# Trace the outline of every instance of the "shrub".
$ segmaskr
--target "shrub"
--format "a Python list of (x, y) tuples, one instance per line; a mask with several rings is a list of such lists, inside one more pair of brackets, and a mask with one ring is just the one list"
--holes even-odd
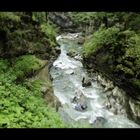
[(12, 12), (0, 12), (0, 19), (5, 20), (11, 20), (17, 22), (21, 21), (20, 20), (20, 17)]
[(0, 127), (3, 128), (35, 128), (50, 127), (54, 128), (55, 127), (64, 127), (64, 125), (61, 121), (59, 116), (55, 111), (55, 110), (47, 106), (47, 104), (42, 97), (41, 89), (42, 83), (42, 81), (30, 81), (26, 80), (26, 82), (21, 82), (20, 84), (16, 84), (15, 81), (19, 75), (24, 74), (32, 70), (36, 70), (40, 68), (42, 65), (39, 59), (35, 58), (35, 56), (27, 55), (18, 58), (14, 61), (12, 66), (11, 67), (8, 61), (9, 60), (0, 60), (0, 72), (1, 70), (0, 77), (0, 96), (1, 100), (0, 105)]
[(85, 56), (89, 56), (95, 52), (100, 48), (104, 46), (104, 47), (111, 46), (109, 47), (117, 46), (117, 41), (116, 43), (117, 37), (117, 35), (119, 31), (119, 28), (113, 27), (106, 29), (105, 28), (101, 28), (92, 35), (90, 39), (87, 40), (84, 44), (83, 52)]

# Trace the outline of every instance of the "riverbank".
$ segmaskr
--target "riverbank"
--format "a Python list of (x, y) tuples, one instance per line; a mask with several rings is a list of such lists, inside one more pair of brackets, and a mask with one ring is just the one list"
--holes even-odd
[[(43, 72), (50, 63), (51, 59), (56, 59), (60, 52), (56, 47), (57, 45), (55, 38), (55, 30), (52, 26), (46, 19), (46, 13), (44, 12), (0, 12), (0, 58), (0, 95), (1, 99), (0, 108), (0, 127), (3, 128), (48, 128), (65, 127), (56, 111), (54, 104), (50, 106), (49, 97), (45, 96), (47, 94), (53, 95), (53, 91), (48, 73), (48, 71), (46, 71), (44, 79), (42, 79), (41, 72)], [(45, 87), (45, 91), (41, 88)], [(37, 76), (39, 78), (33, 78)]]
[[(115, 128), (123, 128), (125, 127), (130, 128), (135, 127), (139, 127), (138, 125), (128, 119), (125, 106), (124, 106), (118, 102), (115, 104), (113, 104), (114, 97), (109, 96), (109, 98), (106, 96), (110, 94), (108, 90), (109, 87), (111, 82), (107, 81), (108, 86), (105, 88), (103, 84), (107, 83), (102, 83), (101, 79), (99, 75), (98, 76), (94, 75), (93, 77), (89, 76), (88, 75), (87, 71), (83, 67), (81, 58), (77, 60), (75, 56), (68, 56), (68, 54), (69, 50), (74, 49), (74, 50), (78, 56), (78, 58), (81, 54), (80, 49), (81, 51), (82, 47), (75, 43), (74, 39), (77, 35), (73, 34), (73, 40), (72, 38), (71, 40), (72, 34), (66, 34), (68, 35), (63, 35), (58, 37), (58, 41), (60, 45), (61, 49), (61, 53), (59, 56), (55, 62), (54, 60), (53, 66), (50, 70), (50, 73), (52, 77), (53, 81), (53, 86), (55, 97), (56, 95), (59, 101), (60, 101), (62, 106), (60, 107), (58, 112), (59, 112), (62, 119), (66, 124), (70, 124), (74, 126), (74, 124), (81, 126), (87, 125), (87, 127), (100, 128)], [(84, 87), (82, 85), (82, 80), (84, 76), (86, 79), (90, 79), (92, 84), (90, 86)], [(122, 94), (124, 92), (119, 89), (117, 89), (117, 87), (113, 87), (112, 90), (113, 94), (116, 94), (116, 89), (118, 94)], [(74, 97), (78, 98), (78, 95), (75, 94), (82, 94), (82, 103), (80, 99), (77, 101), (71, 102)], [(79, 108), (78, 104), (83, 104), (83, 100), (85, 105), (88, 107), (85, 110), (81, 108)], [(112, 109), (108, 109), (110, 108), (106, 107), (111, 105)], [(113, 110), (118, 108), (117, 112)], [(118, 104), (117, 106), (116, 108), (116, 104)], [(106, 89), (106, 94), (105, 92)], [(111, 100), (111, 104), (110, 103)]]

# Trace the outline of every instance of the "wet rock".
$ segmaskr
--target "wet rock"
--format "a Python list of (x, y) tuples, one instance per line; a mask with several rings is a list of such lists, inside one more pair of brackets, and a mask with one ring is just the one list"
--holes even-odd
[(126, 111), (123, 109), (121, 109), (120, 112), (120, 114), (128, 116), (126, 114)]
[(85, 38), (81, 37), (79, 37), (77, 43), (81, 45), (82, 44), (85, 42)]
[(116, 115), (117, 113), (117, 109), (112, 107), (110, 110), (110, 111)]
[(138, 101), (133, 100), (135, 99), (130, 99), (129, 102), (130, 110), (128, 110), (132, 113), (130, 114), (133, 114), (133, 118), (136, 118), (136, 120), (140, 118), (140, 102)]
[(61, 49), (58, 47), (56, 47), (55, 50), (57, 54), (60, 54), (61, 53)]
[(79, 55), (76, 55), (74, 58), (77, 60), (81, 61), (82, 59), (83, 58)]
[(114, 98), (112, 98), (110, 99), (110, 103), (113, 107), (114, 106), (116, 102)]
[(71, 102), (75, 104), (75, 108), (77, 111), (81, 111), (86, 110), (88, 106), (87, 107), (87, 102), (86, 98), (82, 92), (80, 91), (76, 91), (76, 93), (74, 94), (76, 94), (73, 98)]
[(98, 75), (97, 77), (97, 81), (105, 88), (104, 91), (105, 92), (112, 90), (114, 87), (113, 82), (109, 80), (104, 79), (101, 75)]
[(91, 64), (92, 63), (88, 64), (88, 68), (92, 68), (94, 66)]
[(117, 88), (119, 87), (116, 87), (112, 90), (113, 96), (118, 96), (119, 89)]
[(78, 111), (82, 111), (86, 109), (88, 107), (86, 106), (88, 105), (79, 103), (75, 105), (75, 109)]
[(92, 84), (90, 79), (87, 79), (83, 78), (82, 81), (82, 86), (85, 87), (91, 86)]
[(100, 116), (96, 118), (95, 122), (98, 122), (96, 121), (101, 122), (105, 122), (106, 120), (106, 119)]
[(60, 107), (63, 107), (60, 101), (57, 99), (55, 102), (55, 108), (58, 113)]
[(111, 97), (112, 93), (113, 92), (109, 91), (105, 93), (107, 94), (106, 95), (108, 98)]
[(76, 50), (73, 49), (69, 50), (70, 51), (66, 54), (71, 57), (75, 57), (77, 54)]
[(100, 125), (100, 127), (107, 121), (104, 117), (100, 116), (96, 117), (96, 118), (91, 124), (95, 126), (95, 127), (99, 127)]
[(106, 103), (106, 108), (109, 109), (111, 108), (111, 104), (109, 103), (110, 102)]
[(74, 74), (74, 70), (68, 70), (67, 69), (66, 74), (70, 74), (70, 75)]
[(122, 104), (123, 102), (123, 100), (121, 98), (117, 97), (116, 100), (116, 102)]
[(116, 95), (115, 97), (112, 97), (115, 99), (116, 103), (120, 104), (121, 106), (120, 97), (119, 99)]

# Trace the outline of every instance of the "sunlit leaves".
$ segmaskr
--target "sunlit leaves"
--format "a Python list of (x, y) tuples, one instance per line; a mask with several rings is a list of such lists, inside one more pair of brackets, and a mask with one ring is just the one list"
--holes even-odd
[(0, 127), (5, 128), (32, 128), (53, 127), (64, 127), (57, 113), (50, 108), (48, 108), (46, 103), (42, 97), (41, 88), (42, 82), (40, 81), (30, 81), (25, 80), (25, 84), (22, 80), (20, 84), (16, 84), (15, 80), (18, 76), (22, 76), (28, 72), (37, 70), (41, 67), (43, 63), (38, 59), (33, 56), (29, 55), (25, 55), (27, 56), (23, 56), (16, 59), (14, 65), (10, 66), (7, 60), (1, 60), (0, 63), (1, 66), (0, 71), (1, 69), (0, 77), (0, 100), (1, 98), (0, 105)]
[(86, 41), (84, 45), (83, 51), (85, 56), (88, 56), (92, 54), (98, 50), (100, 48), (104, 46), (105, 47), (110, 45), (111, 48), (111, 45), (116, 46), (117, 46), (117, 41), (116, 43), (117, 37), (117, 33), (119, 32), (119, 28), (113, 27), (112, 27), (107, 29), (105, 28), (101, 28), (92, 35), (91, 38)]

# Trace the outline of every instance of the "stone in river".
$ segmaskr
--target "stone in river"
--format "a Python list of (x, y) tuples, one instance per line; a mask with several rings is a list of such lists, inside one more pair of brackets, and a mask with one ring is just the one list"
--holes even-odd
[(70, 75), (74, 74), (74, 71), (70, 69), (71, 70), (64, 71), (67, 73), (65, 74), (70, 74)]
[(92, 80), (83, 78), (82, 81), (82, 86), (85, 87), (91, 86), (91, 81)]

